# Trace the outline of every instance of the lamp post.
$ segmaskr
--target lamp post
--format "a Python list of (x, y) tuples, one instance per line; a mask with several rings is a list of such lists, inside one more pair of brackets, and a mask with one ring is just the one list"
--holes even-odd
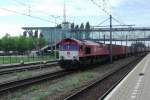
[(113, 61), (113, 55), (112, 52), (113, 54), (112, 47), (112, 15), (110, 15), (110, 63), (114, 62)]
[(52, 16), (55, 20), (55, 26), (54, 31), (55, 35), (54, 40), (55, 50), (54, 51), (55, 59), (57, 59), (57, 53), (56, 49), (57, 49), (56, 45), (57, 39), (56, 40), (57, 35), (56, 37), (57, 32), (56, 34), (57, 23), (57, 19), (61, 17), (60, 16), (56, 16), (52, 15)]

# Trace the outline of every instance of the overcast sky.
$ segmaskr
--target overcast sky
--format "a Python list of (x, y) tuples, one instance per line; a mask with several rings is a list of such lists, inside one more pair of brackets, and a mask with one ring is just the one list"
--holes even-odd
[[(57, 19), (57, 23), (61, 23), (63, 20), (63, 10), (64, 0), (1, 0), (0, 5), (0, 37), (2, 37), (5, 33), (9, 33), (12, 35), (20, 35), (22, 31), (20, 27), (24, 27), (31, 26), (29, 27), (36, 26), (54, 26), (54, 19), (49, 15), (60, 16), (60, 17), (61, 18)], [(105, 7), (109, 13), (110, 12), (111, 12), (113, 16), (122, 22), (126, 24), (134, 24), (138, 26), (149, 26), (150, 20), (150, 8), (149, 3), (150, 5), (150, 0), (106, 0)], [(99, 8), (90, 1), (92, 0), (66, 0), (66, 5), (67, 21), (72, 22), (79, 24), (82, 22), (91, 21), (89, 22), (93, 25), (97, 25), (98, 24), (109, 16), (106, 14)], [(27, 16), (21, 15), (21, 14), (29, 15), (39, 17), (43, 19), (45, 19), (43, 20), (38, 20), (38, 19)], [(103, 6), (102, 2), (101, 1), (103, 0), (93, 0), (96, 2), (100, 5)], [(48, 21), (44, 21), (44, 20), (50, 20)], [(22, 13), (20, 14), (16, 14), (18, 13)], [(13, 13), (16, 12), (18, 12), (17, 13)], [(12, 11), (7, 11), (10, 10)], [(51, 21), (53, 22), (48, 22)]]

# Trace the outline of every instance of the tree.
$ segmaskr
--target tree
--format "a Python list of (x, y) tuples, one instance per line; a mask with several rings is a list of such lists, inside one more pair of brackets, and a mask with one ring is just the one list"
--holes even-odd
[(75, 28), (75, 30), (78, 30), (79, 29), (79, 25), (76, 25)]
[(18, 37), (18, 38), (16, 42), (17, 47), (17, 51), (24, 53), (22, 52), (24, 52), (28, 49), (27, 44), (27, 38), (22, 36)]
[(42, 33), (40, 33), (39, 38), (43, 38), (44, 37)]
[(28, 31), (29, 37), (33, 37), (33, 31), (29, 31), (29, 33)]
[(34, 33), (34, 38), (38, 38), (38, 31), (37, 29)]
[(15, 39), (9, 36), (11, 35), (7, 34), (1, 39), (1, 43), (2, 49), (3, 50), (7, 52), (13, 50), (15, 50), (16, 46), (15, 48), (16, 45), (15, 44)]
[(90, 24), (91, 23), (87, 22), (85, 28), (86, 30), (90, 30)]
[(147, 46), (145, 44), (141, 42), (136, 42), (138, 43), (132, 43), (131, 46), (136, 48), (140, 47), (145, 48)]
[(81, 22), (80, 29), (84, 29), (84, 24), (82, 23)]
[(41, 48), (47, 44), (46, 40), (42, 37), (38, 39), (38, 47)]
[(62, 28), (61, 24), (59, 24), (55, 27), (61, 29)]
[(90, 28), (90, 24), (91, 23), (87, 22), (85, 28), (86, 29), (85, 38), (88, 39), (90, 38), (90, 31), (89, 33)]
[(27, 37), (27, 31), (24, 31), (23, 34), (24, 37)]
[(33, 38), (29, 37), (28, 39), (27, 37), (27, 46), (28, 50), (31, 50), (35, 48), (34, 46), (34, 42)]
[(41, 47), (40, 48), (46, 45), (47, 43), (47, 41), (45, 41), (44, 37), (37, 38), (29, 37), (25, 37), (24, 35), (17, 37), (12, 37), (8, 34), (7, 34), (1, 39), (0, 40), (0, 50), (2, 50), (6, 52), (11, 51), (17, 51), (21, 53), (23, 53), (27, 51), (34, 50), (32, 49), (37, 49), (37, 47)]
[[(80, 31), (80, 35), (79, 35), (82, 40), (83, 38), (83, 36), (84, 32), (82, 31)], [(84, 30), (84, 25), (85, 24), (81, 23), (80, 28), (80, 30)]]
[(71, 30), (74, 30), (75, 26), (75, 24), (73, 23), (71, 23)]
[(0, 38), (0, 50), (2, 50), (2, 42)]

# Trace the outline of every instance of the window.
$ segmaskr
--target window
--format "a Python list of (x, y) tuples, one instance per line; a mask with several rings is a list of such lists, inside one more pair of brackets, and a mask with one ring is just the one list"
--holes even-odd
[(75, 44), (64, 44), (60, 45), (60, 50), (64, 51), (68, 50), (73, 51), (77, 51), (78, 49), (77, 45)]
[(70, 47), (71, 50), (78, 50), (78, 48), (76, 44), (71, 44)]
[(86, 47), (85, 50), (85, 54), (90, 54), (91, 52), (91, 48), (90, 47)]
[(83, 46), (81, 45), (80, 47), (80, 51), (83, 51)]

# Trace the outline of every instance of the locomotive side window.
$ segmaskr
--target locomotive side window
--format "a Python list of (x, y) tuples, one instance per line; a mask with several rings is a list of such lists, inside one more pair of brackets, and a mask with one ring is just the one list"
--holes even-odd
[(80, 47), (80, 51), (83, 51), (83, 46), (81, 45)]
[(85, 54), (90, 54), (91, 52), (91, 48), (89, 47), (85, 47)]

